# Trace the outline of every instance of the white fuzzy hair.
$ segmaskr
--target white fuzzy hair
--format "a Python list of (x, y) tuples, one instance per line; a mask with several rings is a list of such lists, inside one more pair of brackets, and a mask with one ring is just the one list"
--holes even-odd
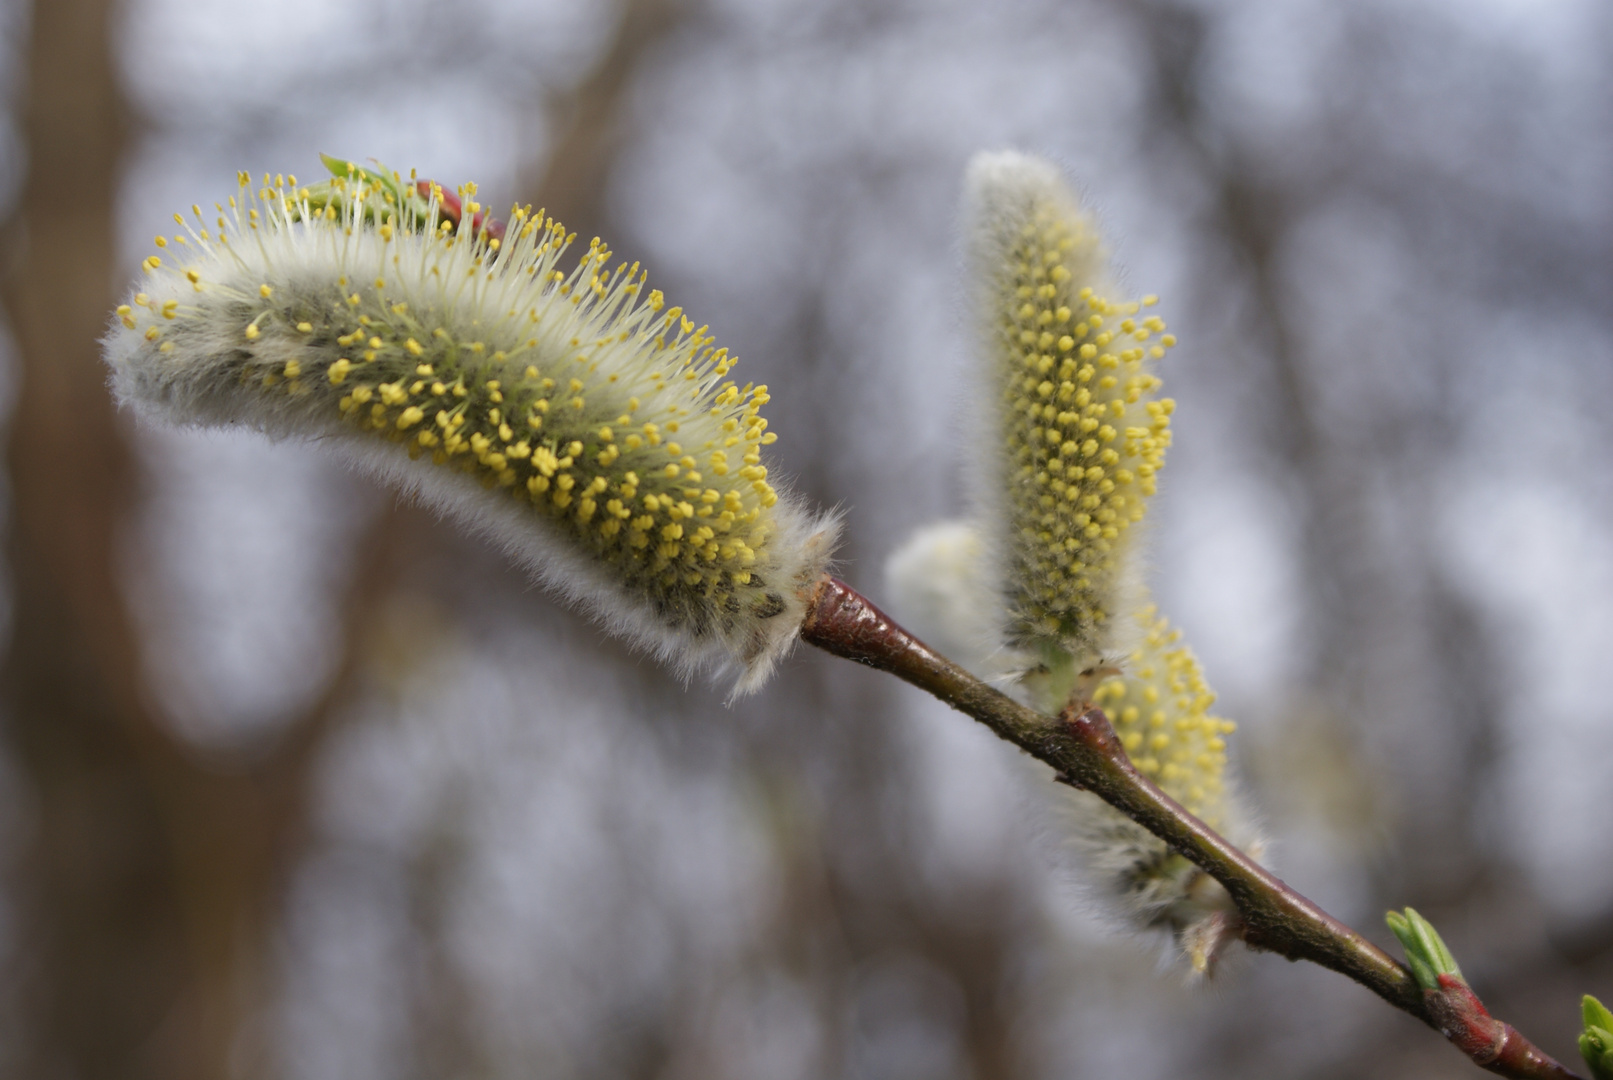
[[(1171, 850), (1164, 842), (1091, 793), (1062, 786), (1055, 802), (1056, 844), (1073, 853), (1077, 864), (1076, 887), (1091, 900), (1094, 910), (1104, 914), (1116, 929), (1164, 934), (1189, 963), (1190, 971), (1197, 976), (1209, 976), (1227, 940), (1224, 935), (1228, 922), (1237, 918), (1237, 909), (1221, 884)], [(1257, 822), (1228, 777), (1228, 791), (1221, 807), (1224, 820), (1218, 831), (1236, 847), (1264, 863), (1268, 844)]]

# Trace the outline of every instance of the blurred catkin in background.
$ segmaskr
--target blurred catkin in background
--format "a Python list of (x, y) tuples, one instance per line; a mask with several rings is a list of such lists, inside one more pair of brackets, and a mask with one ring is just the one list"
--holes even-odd
[[(1613, 624), (1606, 398), (1613, 342), (1609, 119), (1613, 18), (1601, 4), (969, 3), (377, 2), (253, 5), (58, 0), (5, 8), (10, 120), (0, 131), (0, 195), (6, 202), (8, 629), (0, 790), (0, 1076), (332, 1076), (1436, 1076), (1472, 1067), (1326, 972), (1254, 959), (1197, 994), (1154, 972), (1147, 948), (1093, 927), (1003, 748), (919, 696), (820, 657), (795, 657), (764, 694), (725, 709), (722, 688), (679, 682), (539, 594), (501, 557), (334, 467), (317, 449), (250, 436), (144, 430), (112, 409), (95, 343), (153, 235), (240, 170), (316, 172), (318, 151), (415, 167), (450, 186), (472, 179), (499, 212), (519, 199), (639, 260), (773, 391), (779, 474), (812, 501), (846, 510), (843, 576), (873, 592), (886, 555), (918, 524), (964, 511), (958, 382), (970, 347), (955, 234), (964, 164), (977, 149), (1008, 145), (1050, 156), (1079, 178), (1137, 293), (1152, 292), (1181, 343), (1168, 357), (1175, 443), (1150, 518), (1153, 585), (1240, 726), (1236, 762), (1264, 805), (1282, 875), (1357, 926), (1408, 903), (1437, 923), (1488, 1002), (1560, 1056), (1571, 1055), (1579, 994), (1613, 980), (1613, 886), (1603, 774), (1613, 737), (1600, 675)], [(1322, 1006), (1344, 1022), (1320, 1033), (1299, 1021)]]

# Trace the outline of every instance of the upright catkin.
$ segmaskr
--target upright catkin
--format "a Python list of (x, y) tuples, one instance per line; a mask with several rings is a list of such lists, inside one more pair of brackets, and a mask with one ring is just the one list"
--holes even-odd
[(1004, 152), (977, 155), (966, 177), (969, 252), (990, 444), (978, 455), (977, 488), (985, 515), (995, 520), (1009, 645), (1035, 650), (1057, 648), (1085, 667), (1113, 649), (1121, 615), (1134, 606), (1135, 526), (1143, 518), (1170, 440), (1171, 399), (1157, 399), (1156, 363), (1175, 342), (1158, 316), (1141, 314), (1157, 299), (1116, 300), (1097, 231), (1055, 166), (1027, 155)]

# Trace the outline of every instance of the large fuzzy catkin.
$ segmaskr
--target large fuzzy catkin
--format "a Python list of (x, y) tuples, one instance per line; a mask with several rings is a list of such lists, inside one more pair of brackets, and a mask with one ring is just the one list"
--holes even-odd
[(607, 626), (687, 670), (726, 659), (740, 667), (739, 689), (756, 687), (797, 636), (806, 591), (827, 563), (837, 525), (812, 513), (772, 483), (761, 449), (776, 439), (761, 414), (768, 388), (728, 378), (736, 359), (647, 284), (641, 268), (617, 263), (597, 239), (567, 273), (559, 264), (574, 236), (543, 213), (517, 207), (506, 229), (488, 220), (468, 184), (455, 195), (393, 174), (334, 164), (335, 179), (309, 189), (281, 176), (254, 189), (241, 173), (239, 191), (207, 216), (198, 206), (143, 264), (145, 279), (120, 308), (104, 345), (118, 399), (148, 415), (182, 425), (247, 425), (277, 436), (317, 437), (455, 517), (493, 536), (548, 584), (596, 614)]
[(1117, 301), (1095, 227), (1056, 168), (1046, 161), (1010, 151), (977, 155), (966, 176), (966, 231), (983, 373), (985, 446), (976, 454), (977, 491), (999, 568), (1008, 644), (1035, 654), (1061, 653), (1082, 670), (1116, 652), (1123, 614), (1135, 608), (1134, 525), (1142, 520), (1170, 439), (1171, 400), (1154, 398), (1160, 382), (1152, 368), (1174, 341), (1159, 318), (1139, 314), (1155, 300)]

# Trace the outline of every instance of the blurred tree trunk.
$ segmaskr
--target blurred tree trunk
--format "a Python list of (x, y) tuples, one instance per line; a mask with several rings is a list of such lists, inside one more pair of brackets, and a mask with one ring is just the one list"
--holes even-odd
[(4, 661), (4, 732), (31, 799), (35, 828), (21, 868), (27, 1046), (20, 1057), (29, 1076), (208, 1078), (225, 1076), (255, 992), (276, 879), (300, 831), (300, 794), (318, 724), (306, 722), (268, 758), (243, 771), (202, 762), (163, 726), (143, 682), (139, 642), (118, 581), (118, 539), (137, 479), (125, 431), (108, 396), (98, 342), (114, 300), (116, 192), (127, 124), (111, 47), (118, 7), (110, 0), (51, 0), (34, 7), (24, 121), (30, 170), (8, 235), (12, 246), (4, 296), (17, 346), (20, 380), (7, 457), (14, 502), (8, 549), (15, 600), (13, 633)]
[(179, 957), (183, 935), (159, 798), (140, 762), (154, 752), (133, 639), (113, 571), (114, 539), (131, 484), (130, 458), (106, 392), (97, 342), (111, 305), (114, 256), (113, 204), (126, 123), (110, 55), (112, 5), (106, 0), (54, 0), (36, 5), (29, 50), (24, 121), (30, 170), (10, 233), (13, 242), (5, 298), (19, 354), (20, 382), (7, 450), (14, 510), (9, 546), (15, 607), (12, 639), (5, 660), (6, 733), (34, 803), (36, 827), (23, 867), (29, 1045), (23, 1059), (32, 1071), (86, 1076), (141, 1075), (138, 1050), (149, 1042), (185, 975)]

